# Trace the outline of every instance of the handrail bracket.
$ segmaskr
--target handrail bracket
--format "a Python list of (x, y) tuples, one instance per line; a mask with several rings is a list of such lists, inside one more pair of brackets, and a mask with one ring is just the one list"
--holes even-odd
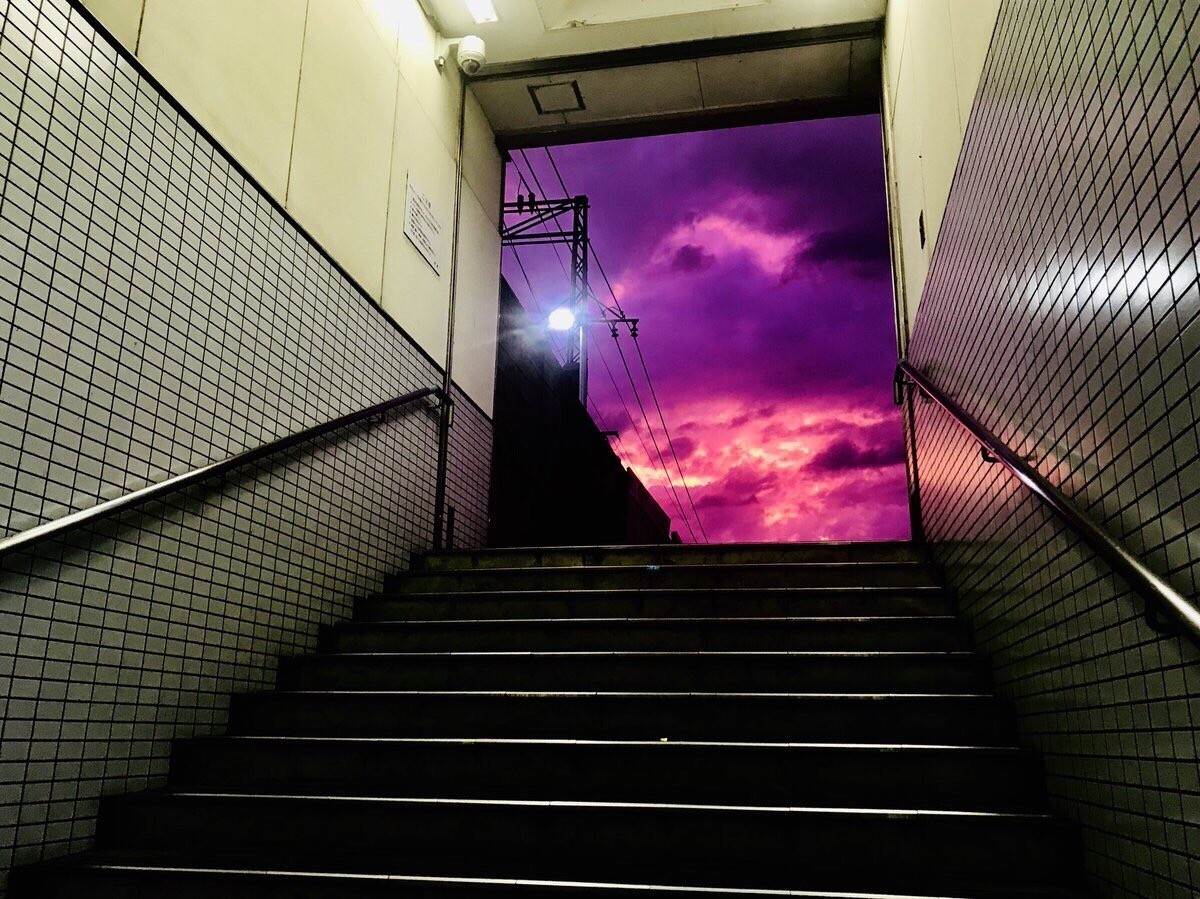
[[(1168, 583), (1088, 517), (1058, 488), (932, 382), (916, 366), (901, 360), (894, 375), (894, 389), (899, 396), (906, 385), (916, 389), (930, 401), (938, 405), (972, 436), (979, 446), (982, 461), (989, 464), (1001, 464), (1067, 524), (1145, 600), (1145, 618), (1150, 627), (1159, 633), (1177, 633), (1181, 630), (1200, 647), (1200, 608)], [(1163, 615), (1174, 619), (1174, 626)]]

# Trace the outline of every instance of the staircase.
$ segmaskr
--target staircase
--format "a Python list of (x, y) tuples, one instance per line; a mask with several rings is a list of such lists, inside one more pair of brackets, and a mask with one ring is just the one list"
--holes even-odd
[(317, 655), (281, 660), (277, 691), (235, 697), (229, 736), (186, 740), (176, 745), (167, 789), (103, 800), (95, 851), (15, 871), (14, 897), (290, 897), (475, 896), (595, 899), (693, 894), (708, 899), (785, 891), (801, 896), (1070, 896), (1077, 853), (1072, 833), (1046, 813), (1037, 763), (1012, 745), (1013, 729), (922, 551), (908, 544), (502, 550), (430, 554), (359, 607), (355, 621), (326, 628)]

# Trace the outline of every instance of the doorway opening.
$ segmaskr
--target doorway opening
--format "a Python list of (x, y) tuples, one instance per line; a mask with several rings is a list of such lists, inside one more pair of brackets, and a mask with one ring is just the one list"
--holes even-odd
[[(509, 151), (505, 182), (509, 216), (523, 215), (555, 201), (587, 197), (586, 295), (578, 297), (578, 249), (573, 260), (568, 240), (506, 242), (502, 263), (503, 280), (527, 313), (527, 328), (567, 367), (579, 360), (579, 332), (584, 334), (583, 401), (596, 426), (666, 514), (683, 542), (786, 542), (909, 539), (910, 524), (900, 412), (892, 404), (895, 337), (880, 118), (866, 115)], [(566, 235), (575, 219), (545, 217), (539, 233)]]

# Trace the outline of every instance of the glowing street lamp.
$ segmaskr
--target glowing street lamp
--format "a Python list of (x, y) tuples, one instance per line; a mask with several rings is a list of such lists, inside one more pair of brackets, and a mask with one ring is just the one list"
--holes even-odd
[(601, 306), (602, 316), (598, 318), (579, 314), (571, 306), (560, 306), (552, 311), (547, 318), (547, 326), (550, 331), (565, 332), (579, 330), (577, 359), (580, 367), (580, 402), (586, 405), (587, 363), (587, 343), (585, 331), (586, 326), (600, 324), (608, 325), (614, 339), (618, 336), (618, 325), (622, 324), (628, 327), (632, 338), (637, 339), (639, 318), (629, 318), (621, 311)]
[(557, 308), (551, 312), (548, 318), (548, 326), (551, 330), (563, 332), (568, 331), (575, 327), (577, 321), (575, 311), (566, 306)]

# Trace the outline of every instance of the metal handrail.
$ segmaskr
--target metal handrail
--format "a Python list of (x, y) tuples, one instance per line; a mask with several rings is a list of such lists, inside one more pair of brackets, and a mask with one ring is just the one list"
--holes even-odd
[(37, 526), (0, 540), (0, 558), (62, 535), (84, 524), (127, 511), (199, 483), (228, 473), (241, 467), (367, 419), (382, 416), (396, 409), (430, 397), (444, 398), (439, 388), (423, 388), (373, 405), (269, 442), (214, 463), (203, 466), (182, 474)]
[(1146, 599), (1148, 618), (1157, 610), (1166, 609), (1185, 629), (1191, 638), (1200, 645), (1200, 609), (1094, 523), (1064, 494), (946, 394), (910, 363), (901, 361), (896, 370), (897, 384), (903, 384), (904, 378), (944, 410), (975, 438), (984, 451), (1005, 467), (1081, 536), (1083, 540), (1140, 594)]

